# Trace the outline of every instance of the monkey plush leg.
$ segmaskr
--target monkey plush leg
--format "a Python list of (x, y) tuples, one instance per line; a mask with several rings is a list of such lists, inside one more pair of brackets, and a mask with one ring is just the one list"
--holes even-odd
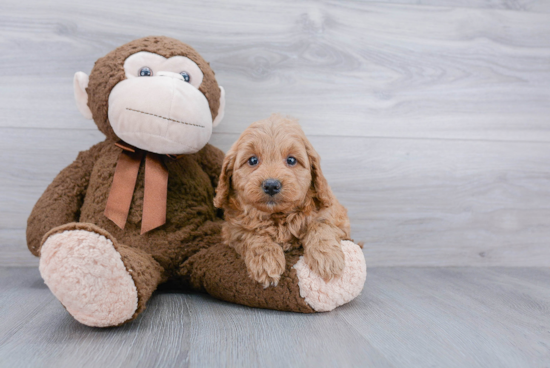
[(144, 252), (118, 243), (108, 232), (92, 224), (82, 223), (71, 223), (54, 229), (45, 235), (40, 251), (40, 259), (39, 270), (48, 287), (75, 319), (88, 326), (99, 327), (117, 326), (134, 319), (145, 309), (145, 304), (161, 281), (162, 269), (152, 257)]
[(319, 276), (310, 270), (302, 258), (303, 250), (295, 250), (285, 253), (286, 263), (286, 268), (277, 286), (264, 287), (249, 277), (244, 262), (232, 248), (224, 245), (217, 245), (199, 252), (183, 264), (180, 270), (181, 277), (188, 278), (191, 286), (198, 290), (205, 291), (216, 298), (231, 302), (254, 307), (306, 313), (329, 311), (354, 299), (362, 290), (366, 277), (366, 266), (364, 256), (359, 246), (349, 241), (343, 241), (342, 246), (345, 256), (345, 267), (342, 276), (334, 279), (327, 283)]

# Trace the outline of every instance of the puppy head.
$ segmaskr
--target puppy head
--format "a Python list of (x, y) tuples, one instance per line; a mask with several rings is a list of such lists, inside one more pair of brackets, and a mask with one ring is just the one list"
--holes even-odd
[(301, 205), (309, 198), (313, 199), (319, 207), (327, 207), (331, 205), (331, 192), (321, 170), (319, 156), (305, 136), (297, 121), (274, 114), (270, 118), (256, 122), (247, 128), (231, 148), (225, 157), (214, 203), (218, 208), (242, 208), (246, 206), (252, 206), (264, 212), (284, 212)]

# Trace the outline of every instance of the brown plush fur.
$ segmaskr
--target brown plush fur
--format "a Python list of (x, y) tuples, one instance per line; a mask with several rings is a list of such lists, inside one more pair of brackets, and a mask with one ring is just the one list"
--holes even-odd
[[(303, 246), (305, 260), (311, 269), (327, 281), (341, 274), (345, 264), (340, 242), (350, 237), (350, 226), (346, 210), (335, 198), (321, 170), (320, 158), (296, 121), (279, 115), (273, 115), (269, 118), (252, 124), (231, 148), (225, 158), (214, 204), (224, 209), (226, 222), (223, 228), (223, 236), (225, 243), (231, 246), (244, 258), (250, 277), (267, 287), (278, 284), (281, 275), (285, 269), (285, 251)], [(263, 191), (262, 184), (266, 179), (277, 179), (282, 183), (281, 192), (272, 197)], [(255, 155), (260, 161), (255, 167), (248, 164), (248, 159)], [(297, 158), (297, 165), (289, 166), (285, 160), (290, 156)]]
[(157, 54), (167, 58), (174, 56), (183, 56), (187, 57), (196, 63), (204, 74), (203, 81), (198, 89), (207, 97), (213, 121), (216, 117), (219, 110), (220, 90), (215, 78), (215, 74), (208, 63), (190, 46), (172, 38), (161, 36), (154, 36), (135, 40), (128, 43), (112, 51), (105, 56), (97, 60), (91, 73), (87, 92), (89, 97), (88, 104), (92, 112), (95, 121), (100, 131), (104, 133), (109, 139), (118, 140), (108, 121), (108, 96), (116, 84), (125, 79), (124, 62), (129, 56), (140, 51), (145, 51)]
[(217, 298), (230, 302), (242, 304), (253, 307), (305, 313), (311, 313), (315, 312), (304, 300), (300, 294), (297, 272), (293, 267), (303, 254), (302, 249), (296, 249), (287, 253), (285, 270), (277, 287), (271, 287), (266, 289), (260, 284), (248, 277), (246, 265), (241, 257), (236, 253), (234, 249), (221, 243), (198, 253), (185, 263), (182, 272), (190, 277), (188, 281), (194, 289), (204, 291)]
[[(191, 256), (201, 250), (220, 243), (221, 218), (217, 217), (217, 211), (212, 204), (215, 187), (223, 158), (223, 153), (215, 147), (208, 145), (196, 154), (185, 156), (177, 160), (164, 159), (169, 175), (166, 224), (140, 236), (144, 189), (144, 165), (141, 166), (127, 222), (123, 230), (103, 215), (113, 177), (117, 160), (121, 149), (115, 146), (113, 141), (106, 140), (81, 153), (75, 162), (62, 171), (50, 185), (36, 204), (28, 220), (27, 235), (28, 246), (33, 254), (38, 255), (44, 234), (52, 229), (71, 222), (92, 224), (104, 230), (120, 244), (124, 244), (136, 250), (145, 252), (155, 272), (141, 277), (134, 277), (135, 284), (150, 284), (155, 279), (153, 291), (158, 282), (175, 278), (181, 264)], [(139, 298), (139, 308), (141, 312), (150, 294), (145, 298)], [(131, 262), (124, 262), (128, 270)], [(80, 227), (72, 226), (75, 230)]]
[(76, 160), (61, 172), (48, 187), (36, 204), (28, 220), (27, 235), (28, 247), (34, 255), (39, 256), (41, 246), (48, 236), (62, 231), (79, 229), (95, 232), (112, 240), (134, 282), (138, 292), (138, 307), (132, 319), (144, 310), (146, 302), (159, 284), (169, 281), (181, 287), (207, 291), (220, 298), (250, 306), (307, 312), (314, 312), (300, 297), (295, 270), (289, 265), (285, 274), (285, 289), (266, 294), (241, 279), (245, 266), (232, 249), (222, 245), (221, 230), (222, 225), (221, 212), (214, 207), (213, 200), (223, 161), (223, 152), (209, 144), (193, 155), (186, 155), (176, 160), (163, 156), (164, 163), (169, 173), (166, 220), (163, 225), (140, 236), (144, 191), (144, 164), (141, 164), (125, 228), (121, 229), (103, 215), (121, 148), (114, 145), (117, 140), (108, 120), (108, 97), (112, 88), (124, 78), (123, 64), (126, 57), (140, 51), (151, 51), (167, 57), (178, 55), (187, 56), (198, 64), (204, 74), (204, 79), (199, 89), (206, 95), (214, 118), (218, 109), (220, 92), (212, 70), (199, 54), (190, 47), (176, 40), (164, 37), (147, 37), (124, 45), (98, 60), (91, 74), (88, 89), (89, 99), (88, 103), (98, 128), (107, 136), (106, 140), (79, 154)]

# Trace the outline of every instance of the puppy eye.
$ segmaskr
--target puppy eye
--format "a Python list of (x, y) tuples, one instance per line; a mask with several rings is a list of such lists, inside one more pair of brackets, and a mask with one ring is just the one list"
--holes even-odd
[(179, 75), (183, 75), (181, 76), (183, 77), (185, 82), (190, 82), (190, 76), (187, 72), (183, 71), (179, 73), (181, 74)]
[(288, 156), (286, 160), (288, 165), (291, 166), (292, 166), (296, 165), (297, 161), (295, 157), (291, 156)]
[(147, 76), (152, 76), (153, 74), (153, 72), (151, 68), (147, 67), (142, 67), (139, 71), (138, 75), (142, 77)]
[(253, 156), (248, 159), (248, 164), (251, 166), (256, 166), (258, 163), (259, 162), (257, 157), (255, 156)]

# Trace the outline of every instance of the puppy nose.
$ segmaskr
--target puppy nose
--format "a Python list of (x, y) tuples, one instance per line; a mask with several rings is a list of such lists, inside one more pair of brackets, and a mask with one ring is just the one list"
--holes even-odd
[(280, 192), (281, 186), (282, 186), (280, 181), (275, 179), (268, 179), (263, 182), (262, 187), (264, 192), (269, 195), (272, 196)]

